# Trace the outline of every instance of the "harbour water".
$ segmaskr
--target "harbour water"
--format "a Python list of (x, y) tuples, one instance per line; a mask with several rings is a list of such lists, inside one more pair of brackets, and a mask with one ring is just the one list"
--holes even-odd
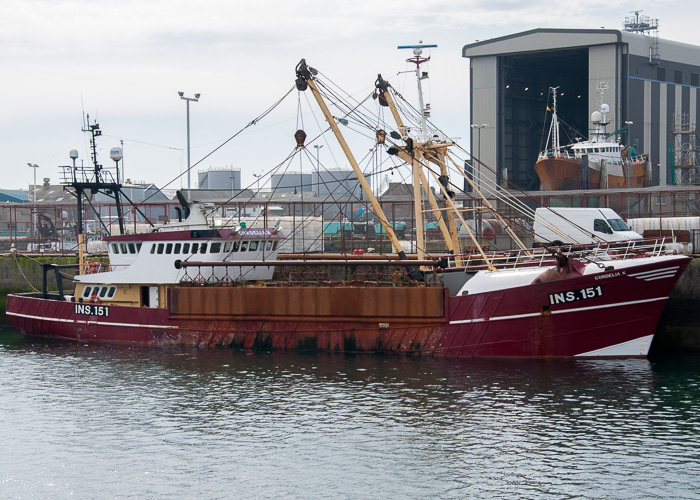
[(648, 360), (440, 360), (399, 356), (311, 354), (278, 352), (252, 353), (227, 349), (143, 348), (26, 340), (5, 328), (0, 335), (0, 498), (23, 499), (57, 498), (356, 499), (493, 498), (590, 499), (700, 498), (700, 355), (667, 356)]

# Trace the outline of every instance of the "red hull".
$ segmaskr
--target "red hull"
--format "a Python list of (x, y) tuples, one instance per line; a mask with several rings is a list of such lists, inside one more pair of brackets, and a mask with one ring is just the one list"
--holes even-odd
[[(581, 178), (581, 160), (565, 158), (545, 158), (537, 161), (535, 168), (541, 183), (542, 189), (550, 191), (583, 189)], [(607, 188), (639, 188), (644, 187), (645, 175), (645, 163), (630, 164), (631, 174), (629, 178), (622, 176), (614, 175), (609, 173), (607, 177)], [(588, 166), (588, 189), (600, 189), (600, 170)]]
[[(559, 280), (458, 297), (445, 297), (443, 317), (426, 320), (385, 318), (378, 314), (363, 318), (340, 316), (273, 318), (260, 315), (228, 316), (215, 315), (185, 318), (173, 310), (108, 306), (108, 317), (94, 315), (98, 310), (76, 313), (76, 303), (39, 298), (34, 294), (13, 294), (8, 296), (7, 313), (15, 328), (24, 335), (68, 340), (162, 345), (180, 344), (250, 348), (423, 354), (436, 356), (555, 357), (611, 355), (644, 356), (667, 299), (691, 258), (680, 256), (670, 259), (660, 260), (626, 271), (572, 276)], [(571, 301), (552, 302), (552, 297), (565, 297), (568, 291), (595, 290), (594, 297)], [(661, 279), (641, 279), (638, 274), (670, 268), (678, 269)], [(595, 352), (632, 342), (632, 350), (611, 350), (612, 354)]]

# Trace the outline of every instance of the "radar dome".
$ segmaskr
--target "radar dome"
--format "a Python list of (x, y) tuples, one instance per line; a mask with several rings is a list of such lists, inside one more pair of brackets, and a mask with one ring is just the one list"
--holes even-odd
[(113, 161), (117, 162), (121, 160), (123, 157), (123, 153), (121, 148), (119, 147), (114, 147), (110, 149), (110, 157)]
[(604, 113), (608, 113), (610, 109), (608, 104), (602, 104), (601, 107), (601, 112)]
[(591, 115), (591, 121), (594, 123), (598, 123), (602, 122), (602, 113), (599, 111), (594, 111)]

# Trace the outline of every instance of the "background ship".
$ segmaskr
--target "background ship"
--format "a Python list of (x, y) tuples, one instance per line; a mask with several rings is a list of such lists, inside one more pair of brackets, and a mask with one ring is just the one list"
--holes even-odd
[(623, 146), (618, 142), (610, 139), (623, 132), (629, 134), (628, 125), (611, 133), (606, 133), (608, 105), (602, 103), (600, 111), (594, 111), (591, 116), (592, 126), (589, 139), (562, 146), (560, 140), (559, 120), (557, 114), (557, 88), (551, 88), (553, 103), (551, 108), (552, 118), (545, 148), (540, 154), (534, 168), (539, 177), (542, 190), (560, 190), (614, 188), (634, 188), (645, 187), (648, 164), (648, 155), (639, 155), (634, 147)]

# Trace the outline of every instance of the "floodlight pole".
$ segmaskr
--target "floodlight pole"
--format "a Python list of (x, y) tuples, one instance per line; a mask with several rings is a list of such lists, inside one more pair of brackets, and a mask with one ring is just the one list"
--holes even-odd
[(188, 197), (191, 186), (191, 180), (190, 176), (191, 164), (191, 158), (190, 135), (190, 106), (189, 108), (190, 101), (198, 102), (198, 98), (202, 95), (198, 93), (194, 94), (194, 97), (185, 97), (183, 92), (178, 92), (181, 99), (186, 101), (186, 112), (187, 134), (187, 181)]

